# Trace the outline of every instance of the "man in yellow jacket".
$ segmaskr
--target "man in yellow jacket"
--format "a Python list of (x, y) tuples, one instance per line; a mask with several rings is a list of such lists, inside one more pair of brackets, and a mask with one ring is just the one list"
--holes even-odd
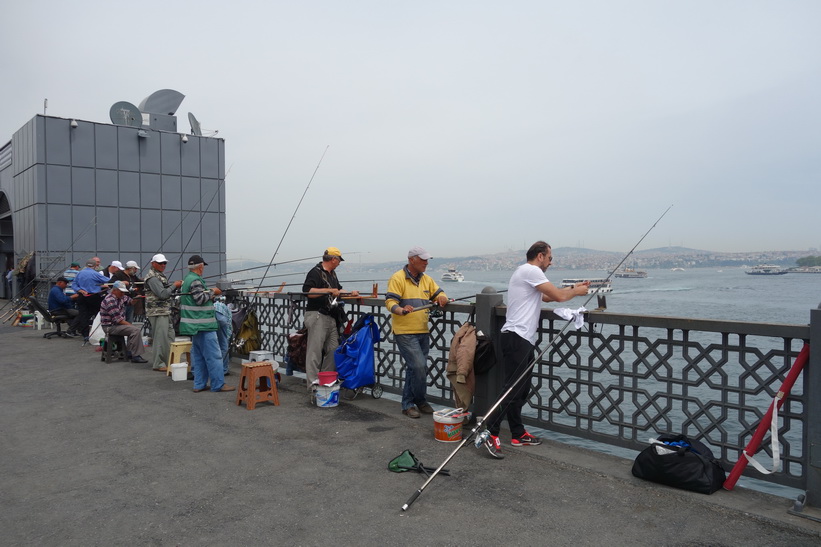
[(390, 278), (386, 295), (386, 308), (391, 313), (394, 338), (406, 369), (402, 400), (402, 413), (411, 418), (420, 418), (420, 412), (432, 414), (434, 409), (426, 402), (427, 359), (430, 347), (428, 320), (428, 309), (415, 312), (415, 309), (434, 302), (443, 308), (448, 302), (448, 298), (432, 278), (424, 273), (432, 256), (424, 248), (416, 246), (408, 251), (408, 264), (394, 274)]

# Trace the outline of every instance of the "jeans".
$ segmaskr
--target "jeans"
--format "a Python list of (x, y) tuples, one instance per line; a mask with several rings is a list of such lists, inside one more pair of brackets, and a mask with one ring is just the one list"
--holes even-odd
[(228, 373), (230, 361), (230, 353), (229, 342), (232, 331), (232, 326), (230, 322), (226, 323), (218, 321), (218, 327), (217, 334), (219, 347), (222, 357), (223, 369), (224, 373)]
[(210, 377), (210, 391), (220, 391), (224, 384), (224, 372), (216, 330), (196, 333), (192, 338), (192, 348), (191, 352), (192, 368), (194, 376), (194, 390), (201, 390), (207, 385)]
[(501, 346), (505, 375), (505, 384), (503, 388), (503, 393), (513, 386), (516, 380), (523, 372), (528, 371), (517, 386), (507, 397), (497, 409), (494, 416), (490, 420), (488, 429), (492, 435), (499, 436), (501, 421), (506, 417), (513, 438), (519, 438), (526, 432), (522, 421), (522, 409), (526, 402), (532, 383), (532, 367), (534, 359), (534, 346), (527, 340), (512, 332), (501, 332)]
[(412, 407), (427, 404), (426, 397), (427, 373), (427, 358), (430, 347), (430, 338), (428, 333), (422, 334), (407, 334), (395, 335), (394, 339), (401, 357), (405, 364), (406, 371), (402, 399), (402, 409), (406, 410)]

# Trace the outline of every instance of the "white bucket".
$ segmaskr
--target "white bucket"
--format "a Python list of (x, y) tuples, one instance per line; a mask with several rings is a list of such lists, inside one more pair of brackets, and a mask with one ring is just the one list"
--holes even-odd
[(457, 442), (462, 440), (462, 429), (464, 414), (462, 408), (452, 409), (436, 411), (433, 415), (434, 421), (434, 435), (436, 440), (440, 442)]
[(175, 363), (170, 365), (171, 369), (171, 375), (173, 381), (183, 381), (187, 379), (187, 375), (188, 363)]
[(339, 398), (339, 383), (328, 386), (323, 386), (319, 385), (315, 386), (315, 393), (316, 403), (318, 407), (329, 408), (338, 406)]

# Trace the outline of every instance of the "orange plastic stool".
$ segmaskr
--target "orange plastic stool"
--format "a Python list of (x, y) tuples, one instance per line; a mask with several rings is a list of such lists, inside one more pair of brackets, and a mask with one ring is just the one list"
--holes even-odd
[(271, 401), (275, 406), (279, 406), (278, 392), (272, 364), (267, 361), (243, 363), (242, 370), (237, 391), (236, 405), (240, 405), (244, 400), (248, 410), (253, 410), (258, 402)]

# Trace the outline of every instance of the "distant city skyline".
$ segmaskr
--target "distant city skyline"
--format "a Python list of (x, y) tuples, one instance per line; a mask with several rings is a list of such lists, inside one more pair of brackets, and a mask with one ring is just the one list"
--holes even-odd
[(642, 249), (676, 245), (719, 252), (820, 248), (816, 215), (821, 198), (818, 128), (821, 124), (821, 32), (821, 2), (806, 0), (783, 3), (734, 0), (663, 3), (646, 0), (571, 2), (525, 0), (511, 4), (485, 1), (390, 3), (364, 0), (299, 2), (174, 3), (144, 0), (139, 11), (163, 15), (140, 22), (136, 45), (124, 40), (122, 26), (112, 23), (110, 2), (81, 0), (69, 3), (10, 2), (0, 20), (0, 47), (6, 52), (0, 102), (0, 141), (8, 138), (47, 104), (49, 116), (107, 122), (110, 105), (123, 100), (136, 104), (155, 91), (169, 87), (186, 95), (177, 114), (181, 134), (189, 131), (186, 113), (193, 112), (204, 128), (226, 140), (227, 247), (229, 254), (268, 262), (290, 223), (277, 260), (309, 256), (331, 245), (364, 262), (403, 260), (410, 246), (423, 245), (435, 256), (461, 256), (517, 249), (543, 238), (556, 247), (580, 246), (626, 253), (671, 203), (674, 207), (645, 240)]

